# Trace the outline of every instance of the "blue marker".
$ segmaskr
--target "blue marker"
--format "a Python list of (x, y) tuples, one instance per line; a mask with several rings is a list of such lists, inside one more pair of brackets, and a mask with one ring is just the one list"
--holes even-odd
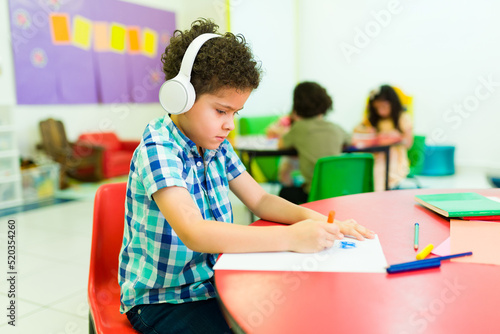
[(441, 261), (464, 256), (469, 256), (473, 254), (472, 252), (464, 252), (466, 253), (453, 254), (445, 256), (426, 259), (390, 265), (386, 270), (389, 274), (394, 273), (410, 271), (415, 270), (440, 267)]

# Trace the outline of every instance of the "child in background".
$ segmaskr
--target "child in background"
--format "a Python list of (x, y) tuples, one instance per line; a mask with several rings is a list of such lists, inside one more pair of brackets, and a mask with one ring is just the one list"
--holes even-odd
[[(282, 156), (280, 159), (278, 169), (278, 180), (281, 185), (289, 187), (294, 186), (300, 187), (303, 183), (303, 179), (299, 169), (299, 162), (297, 157), (287, 156)], [(293, 117), (295, 116), (291, 112), (290, 114), (282, 117), (277, 121), (271, 124), (266, 130), (266, 134), (268, 138), (279, 139), (283, 137), (290, 129), (294, 121)]]
[(299, 166), (301, 173), (304, 178), (304, 183), (301, 187), (293, 186), (284, 186), (278, 195), (298, 205), (307, 201), (315, 165), (318, 159), (324, 157), (338, 155), (342, 152), (343, 146), (347, 145), (350, 141), (350, 136), (338, 125), (328, 121), (324, 117), (329, 110), (332, 109), (332, 100), (325, 89), (317, 83), (311, 82), (303, 82), (295, 86), (293, 100), (293, 109), (292, 113), (294, 120), (290, 130), (280, 140), (278, 146), (281, 148), (294, 148), (298, 151)]
[[(374, 134), (378, 145), (390, 145), (394, 143), (399, 143), (390, 147), (389, 178), (389, 188), (396, 189), (399, 183), (406, 178), (409, 172), (409, 163), (407, 150), (413, 145), (413, 128), (411, 116), (406, 113), (395, 90), (390, 85), (382, 85), (380, 88), (371, 92), (367, 108), (368, 110), (368, 117), (359, 125), (354, 129), (354, 133)], [(380, 191), (385, 190), (385, 157), (383, 153), (375, 153), (375, 159), (374, 172), (375, 190)]]
[[(373, 238), (373, 232), (351, 220), (328, 223), (327, 217), (312, 210), (295, 205), (280, 198), (266, 193), (248, 173), (226, 138), (234, 126), (234, 117), (243, 107), (253, 89), (257, 88), (260, 80), (260, 71), (243, 37), (227, 33), (203, 42), (194, 60), (190, 80), (196, 95), (193, 105), (184, 113), (171, 113), (153, 120), (147, 125), (141, 141), (132, 158), (127, 186), (124, 237), (119, 257), (119, 281), (121, 289), (121, 312), (126, 314), (133, 327), (141, 333), (231, 333), (219, 307), (213, 282), (213, 266), (219, 253), (281, 251), (316, 252), (332, 246), (335, 240), (346, 234), (356, 236), (360, 241), (364, 237)], [(171, 79), (177, 75), (187, 48), (195, 38), (207, 33), (217, 33), (217, 25), (207, 19), (193, 22), (191, 30), (175, 32), (162, 57), (166, 79)], [(290, 225), (286, 226), (253, 227), (233, 224), (233, 217), (229, 194), (230, 190), (254, 213), (261, 218)]]

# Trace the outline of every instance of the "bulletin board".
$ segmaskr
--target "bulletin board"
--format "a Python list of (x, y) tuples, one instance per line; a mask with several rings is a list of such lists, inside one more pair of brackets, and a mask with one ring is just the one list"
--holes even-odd
[(9, 0), (12, 48), (14, 61), (17, 99), (17, 104), (74, 104), (97, 103), (144, 103), (157, 102), (159, 88), (164, 79), (161, 61), (161, 56), (175, 29), (176, 24), (174, 12), (149, 8), (116, 0)]

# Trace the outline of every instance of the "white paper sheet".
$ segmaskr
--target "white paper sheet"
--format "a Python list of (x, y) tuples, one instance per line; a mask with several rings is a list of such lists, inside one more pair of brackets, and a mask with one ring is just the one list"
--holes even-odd
[(487, 197), (488, 199), (498, 202), (500, 202), (500, 198), (498, 197)]
[[(309, 254), (286, 252), (248, 253), (236, 254), (223, 254), (215, 264), (214, 269), (237, 270), (280, 271), (307, 271), (330, 272), (355, 272), (386, 273), (387, 263), (377, 235), (372, 239), (367, 239), (360, 241), (350, 238), (345, 238), (342, 240), (336, 240), (333, 246), (329, 249), (317, 253)], [(354, 243), (355, 247), (343, 248), (341, 242), (350, 242)]]

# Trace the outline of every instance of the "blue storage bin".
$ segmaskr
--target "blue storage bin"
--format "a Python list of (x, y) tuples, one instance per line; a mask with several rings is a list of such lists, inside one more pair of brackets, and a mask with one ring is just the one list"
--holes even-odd
[(420, 174), (430, 176), (438, 176), (453, 175), (455, 172), (454, 156), (455, 150), (455, 146), (432, 146), (426, 145), (425, 150), (425, 157), (424, 161), (423, 168)]
[(500, 176), (490, 176), (489, 179), (490, 183), (495, 187), (500, 188)]

